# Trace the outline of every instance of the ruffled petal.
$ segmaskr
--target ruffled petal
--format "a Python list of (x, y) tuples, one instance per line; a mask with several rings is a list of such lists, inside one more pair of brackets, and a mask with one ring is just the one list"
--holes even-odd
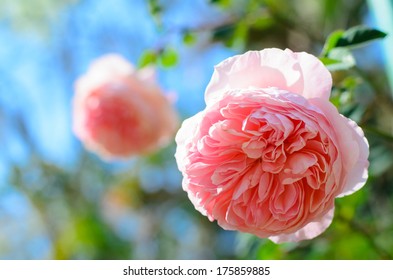
[(289, 234), (282, 234), (275, 236), (269, 237), (269, 239), (276, 243), (292, 242), (296, 242), (304, 240), (312, 239), (324, 232), (330, 225), (333, 219), (334, 213), (334, 207), (318, 220), (311, 222), (304, 227), (297, 231), (293, 233)]
[(317, 58), (306, 53), (295, 53), (288, 49), (284, 50), (272, 48), (259, 51), (249, 51), (244, 54), (231, 57), (225, 60), (216, 66), (211, 80), (205, 92), (205, 100), (207, 104), (213, 102), (232, 89), (259, 88), (265, 88), (274, 87), (304, 96), (306, 98), (312, 98), (316, 97), (329, 99), (332, 80), (330, 73)]
[(181, 126), (176, 135), (175, 139), (177, 146), (175, 154), (175, 158), (180, 171), (184, 171), (185, 166), (189, 163), (188, 155), (189, 153), (189, 145), (195, 137), (195, 134), (198, 132), (197, 127), (203, 113), (203, 111), (183, 121)]
[(345, 179), (341, 192), (337, 197), (348, 195), (362, 188), (366, 182), (368, 177), (368, 169), (369, 163), (368, 159), (369, 153), (369, 147), (367, 139), (364, 136), (362, 129), (353, 121), (339, 114), (336, 108), (329, 102), (319, 99), (315, 99), (310, 101), (319, 107), (323, 111), (327, 118), (331, 122), (331, 126), (335, 128), (335, 132), (337, 139), (337, 143), (343, 164)]
[(359, 149), (359, 155), (358, 159), (354, 164), (351, 171), (347, 175), (347, 179), (344, 185), (342, 193), (336, 197), (341, 197), (352, 194), (364, 186), (368, 178), (368, 171), (369, 163), (368, 159), (369, 153), (369, 147), (367, 139), (364, 136), (362, 129), (353, 121), (344, 117), (343, 117), (347, 123), (348, 127), (350, 127), (349, 131), (351, 132), (353, 140), (357, 142)]
[[(332, 78), (330, 73), (320, 60), (314, 56), (304, 52), (300, 52), (298, 53), (293, 53), (297, 59), (299, 63), (302, 74), (302, 76), (304, 86), (301, 95), (307, 99), (314, 98), (321, 98), (329, 101), (332, 85)], [(285, 51), (290, 52), (287, 48)]]

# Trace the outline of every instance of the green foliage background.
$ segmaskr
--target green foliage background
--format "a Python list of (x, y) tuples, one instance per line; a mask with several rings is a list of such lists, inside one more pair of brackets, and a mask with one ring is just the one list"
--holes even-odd
[[(388, 85), (388, 79), (381, 65), (362, 63), (368, 52), (375, 52), (375, 43), (355, 49), (347, 49), (344, 55), (330, 55), (324, 46), (326, 38), (335, 30), (345, 30), (353, 26), (364, 24), (369, 8), (366, 1), (356, 0), (347, 1), (313, 0), (288, 1), (284, 0), (216, 0), (209, 3), (226, 15), (219, 21), (206, 18), (205, 24), (170, 31), (182, 35), (184, 47), (195, 45), (201, 36), (208, 37), (205, 48), (221, 43), (239, 54), (247, 50), (270, 47), (289, 48), (295, 51), (305, 51), (318, 55), (331, 68), (334, 80), (334, 86), (331, 99), (341, 113), (354, 120), (363, 128), (370, 143), (370, 176), (366, 186), (351, 196), (337, 199), (335, 218), (332, 224), (325, 233), (313, 240), (279, 245), (245, 234), (224, 231), (195, 211), (181, 187), (173, 156), (175, 149), (174, 144), (152, 155), (135, 159), (125, 166), (115, 167), (86, 152), (81, 152), (77, 165), (70, 169), (46, 162), (34, 148), (22, 118), (18, 123), (18, 128), (31, 155), (27, 163), (21, 164), (12, 164), (8, 180), (3, 184), (22, 192), (33, 208), (38, 221), (19, 221), (26, 224), (27, 236), (22, 244), (28, 244), (31, 236), (42, 230), (49, 239), (50, 252), (38, 258), (71, 259), (138, 259), (142, 258), (171, 259), (191, 258), (222, 259), (393, 259), (393, 95)], [(76, 5), (82, 5), (84, 1), (55, 1), (31, 0), (27, 1), (0, 1), (0, 10), (13, 12), (0, 13), (1, 17), (9, 22), (14, 31), (23, 35), (36, 33), (44, 39), (52, 33), (47, 23), (61, 14), (63, 10)], [(164, 40), (157, 47), (145, 50), (138, 61), (140, 67), (153, 63), (168, 72), (183, 58), (170, 41)], [(164, 38), (167, 32), (162, 24), (162, 20), (171, 1), (149, 0), (151, 15)], [(11, 237), (0, 234), (0, 258), (16, 248), (10, 247), (8, 241)], [(124, 235), (121, 225), (129, 226), (129, 235)], [(0, 229), (6, 226), (7, 220), (3, 218), (0, 222)], [(160, 176), (159, 180), (154, 181), (154, 176)], [(343, 38), (336, 47), (342, 46)], [(127, 225), (127, 220), (136, 222)]]

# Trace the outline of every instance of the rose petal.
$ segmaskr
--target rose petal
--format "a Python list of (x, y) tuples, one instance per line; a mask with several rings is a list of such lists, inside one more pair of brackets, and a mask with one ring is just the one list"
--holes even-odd
[(217, 99), (223, 94), (229, 90), (233, 89), (256, 88), (265, 88), (274, 87), (301, 95), (306, 98), (312, 98), (319, 97), (328, 100), (330, 93), (332, 83), (332, 79), (330, 73), (317, 58), (306, 53), (295, 53), (288, 49), (284, 51), (276, 48), (273, 48), (260, 51), (250, 51), (244, 54), (231, 57), (225, 60), (216, 66), (213, 75), (205, 93), (205, 101), (208, 104)]
[(334, 213), (334, 208), (330, 209), (324, 216), (322, 216), (319, 220), (311, 222), (304, 227), (297, 231), (293, 233), (289, 234), (282, 234), (275, 236), (269, 237), (270, 240), (277, 244), (287, 242), (296, 242), (304, 240), (312, 239), (319, 235), (327, 229), (330, 225), (333, 219)]
[(369, 163), (368, 159), (369, 153), (369, 147), (367, 139), (366, 139), (362, 130), (354, 121), (345, 118), (350, 129), (349, 130), (352, 134), (353, 139), (357, 142), (359, 149), (359, 154), (358, 159), (353, 166), (351, 171), (348, 172), (347, 176), (347, 180), (344, 186), (341, 194), (336, 197), (342, 197), (351, 194), (355, 192), (364, 186), (368, 178), (368, 169)]
[(319, 99), (312, 99), (310, 101), (321, 109), (322, 109), (327, 118), (331, 122), (331, 126), (335, 128), (335, 132), (340, 153), (342, 154), (341, 158), (343, 162), (343, 168), (345, 169), (346, 179), (343, 185), (341, 192), (338, 197), (346, 196), (362, 188), (366, 182), (368, 177), (368, 169), (369, 163), (368, 159), (369, 153), (368, 143), (361, 128), (353, 121), (339, 114), (336, 108), (329, 102)]
[(304, 52), (295, 53), (287, 49), (285, 51), (294, 55), (299, 62), (302, 75), (301, 75), (304, 82), (304, 87), (301, 95), (308, 99), (313, 98), (321, 98), (327, 100), (329, 100), (331, 90), (332, 86), (332, 78), (330, 73), (320, 60), (314, 56)]
[(196, 129), (202, 116), (203, 112), (199, 112), (199, 113), (183, 121), (181, 126), (176, 135), (175, 140), (177, 144), (177, 148), (175, 154), (175, 158), (180, 171), (183, 171), (185, 167), (189, 162), (188, 156), (189, 152), (189, 147), (190, 139), (194, 139), (196, 135), (198, 130)]

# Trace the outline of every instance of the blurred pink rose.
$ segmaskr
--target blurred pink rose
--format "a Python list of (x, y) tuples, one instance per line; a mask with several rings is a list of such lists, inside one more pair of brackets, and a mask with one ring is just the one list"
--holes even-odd
[(176, 157), (178, 166), (184, 177), (182, 186), (197, 209), (212, 221), (217, 220), (218, 224), (225, 229), (251, 233), (263, 238), (268, 238), (277, 243), (310, 239), (322, 233), (332, 222), (335, 198), (347, 195), (360, 189), (366, 182), (368, 175), (368, 144), (361, 129), (352, 121), (341, 115), (329, 101), (332, 80), (329, 72), (317, 58), (304, 52), (297, 53), (290, 50), (266, 49), (261, 51), (252, 51), (227, 59), (217, 66), (205, 93), (206, 109), (194, 116), (184, 121), (176, 137), (177, 146)]
[(178, 124), (177, 116), (169, 101), (154, 81), (154, 71), (150, 68), (137, 71), (124, 59), (117, 55), (106, 55), (93, 62), (86, 74), (79, 78), (75, 85), (75, 94), (73, 102), (73, 129), (76, 135), (84, 144), (86, 148), (98, 154), (106, 160), (124, 158), (139, 154), (151, 152), (167, 144), (175, 134)]

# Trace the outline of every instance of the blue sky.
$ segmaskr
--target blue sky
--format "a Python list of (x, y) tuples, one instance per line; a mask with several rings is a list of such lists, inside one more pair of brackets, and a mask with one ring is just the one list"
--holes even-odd
[[(73, 93), (73, 81), (85, 71), (92, 60), (107, 53), (115, 52), (121, 54), (136, 64), (144, 50), (154, 48), (163, 41), (167, 42), (180, 53), (180, 62), (175, 68), (167, 69), (159, 68), (159, 83), (169, 92), (174, 92), (178, 95), (177, 108), (186, 115), (194, 114), (203, 107), (203, 92), (213, 70), (213, 65), (234, 53), (219, 45), (207, 48), (202, 48), (203, 41), (191, 47), (184, 47), (180, 37), (175, 27), (194, 26), (207, 19), (217, 17), (221, 12), (212, 10), (202, 1), (171, 1), (163, 21), (166, 31), (158, 33), (151, 18), (145, 1), (134, 1), (116, 0), (114, 1), (85, 1), (79, 5), (73, 6), (60, 13), (53, 25), (50, 38), (39, 38), (39, 34), (16, 33), (7, 25), (0, 26), (0, 40), (7, 43), (0, 48), (1, 72), (6, 73), (3, 77), (6, 81), (1, 99), (2, 107), (14, 114), (20, 113), (24, 116), (34, 143), (44, 157), (59, 164), (66, 164), (75, 157), (79, 145), (71, 133), (71, 101)], [(16, 160), (23, 157), (24, 149), (14, 135), (8, 142), (9, 157)], [(8, 83), (10, 88), (5, 89)]]

